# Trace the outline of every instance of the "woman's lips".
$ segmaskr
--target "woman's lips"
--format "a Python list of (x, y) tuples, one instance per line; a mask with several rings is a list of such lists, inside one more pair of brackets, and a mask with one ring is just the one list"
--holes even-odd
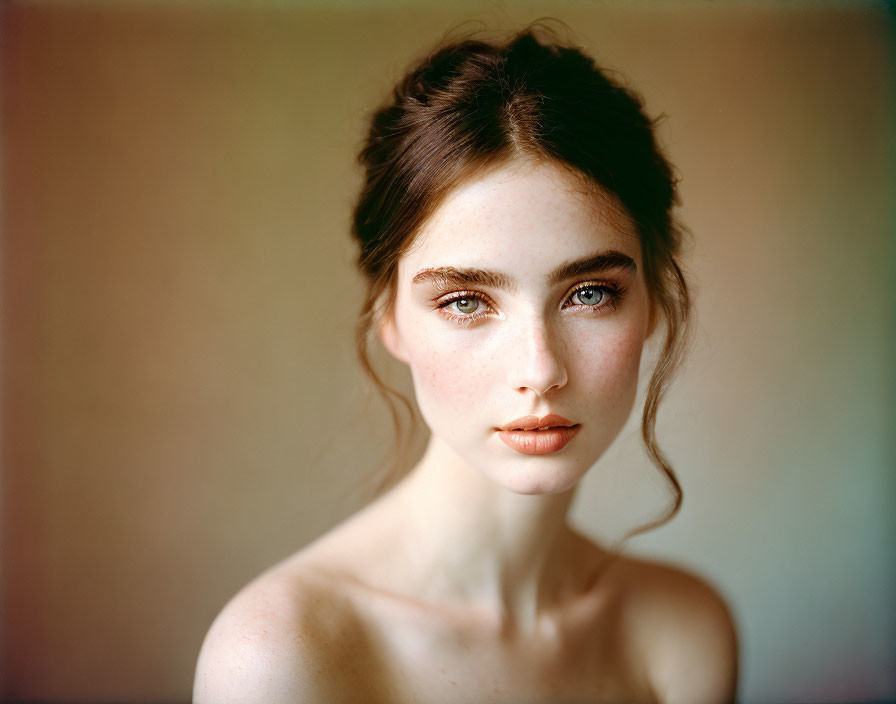
[(551, 414), (541, 418), (534, 416), (528, 416), (514, 420), (498, 429), (498, 434), (501, 440), (512, 449), (523, 454), (534, 455), (544, 455), (557, 452), (567, 445), (578, 432), (581, 426), (557, 415)]

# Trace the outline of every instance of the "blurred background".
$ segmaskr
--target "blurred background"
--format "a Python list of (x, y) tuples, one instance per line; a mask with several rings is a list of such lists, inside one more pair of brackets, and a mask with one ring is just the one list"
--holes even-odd
[[(411, 61), (453, 27), (514, 29), (548, 14), (569, 24), (575, 41), (642, 92), (651, 115), (665, 114), (659, 136), (681, 176), (682, 218), (694, 235), (685, 264), (695, 284), (698, 322), (694, 352), (660, 414), (658, 433), (684, 484), (685, 504), (673, 523), (630, 542), (630, 551), (676, 562), (704, 574), (728, 599), (741, 632), (741, 702), (875, 701), (896, 699), (896, 427), (894, 225), (894, 72), (892, 16), (885, 3), (662, 2), (319, 2), (179, 4), (6, 3), (2, 9), (2, 411), (2, 688), (8, 698), (46, 701), (187, 702), (200, 641), (217, 612), (242, 585), (355, 510), (390, 438), (390, 423), (354, 362), (353, 327), (363, 289), (347, 231), (359, 176), (354, 160), (366, 118)], [(640, 447), (635, 417), (580, 489), (573, 519), (598, 539), (609, 539), (662, 511), (668, 494)], [(401, 369), (391, 368), (396, 385), (410, 389)]]

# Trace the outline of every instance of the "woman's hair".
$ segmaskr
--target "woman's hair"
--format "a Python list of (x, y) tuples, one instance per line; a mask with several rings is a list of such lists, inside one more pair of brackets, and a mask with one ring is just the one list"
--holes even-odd
[[(665, 339), (647, 391), (640, 430), (648, 455), (667, 479), (674, 496), (666, 515), (629, 533), (642, 532), (670, 520), (681, 504), (682, 492), (672, 468), (655, 440), (657, 408), (683, 355), (692, 307), (687, 284), (677, 261), (682, 237), (671, 212), (677, 201), (676, 180), (654, 137), (654, 124), (643, 112), (641, 98), (607, 76), (583, 51), (563, 44), (544, 27), (530, 27), (500, 43), (467, 39), (443, 45), (415, 66), (399, 81), (390, 100), (373, 114), (359, 160), (365, 170), (363, 187), (354, 212), (353, 233), (360, 247), (358, 263), (369, 284), (357, 328), (357, 343), (360, 363), (388, 404), (396, 430), (396, 449), (403, 444), (400, 403), (413, 421), (413, 412), (407, 399), (383, 383), (369, 361), (368, 345), (382, 318), (394, 301), (397, 264), (429, 217), (455, 187), (488, 168), (518, 160), (553, 163), (576, 176), (604, 203), (615, 201), (635, 225), (640, 238), (645, 279), (651, 300), (665, 322)], [(397, 465), (380, 481), (378, 492), (396, 482), (403, 468)]]

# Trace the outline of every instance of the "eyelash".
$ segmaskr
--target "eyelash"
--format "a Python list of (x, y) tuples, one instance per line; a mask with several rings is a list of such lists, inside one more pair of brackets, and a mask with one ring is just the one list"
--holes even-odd
[[(618, 306), (625, 292), (623, 288), (611, 283), (586, 282), (577, 286), (569, 292), (564, 301), (563, 309), (570, 307), (570, 300), (578, 293), (584, 290), (593, 289), (601, 291), (606, 297), (606, 301), (593, 306), (579, 303), (577, 307), (588, 309), (586, 314), (593, 315), (600, 315), (613, 310)], [(471, 291), (459, 291), (438, 303), (438, 308), (447, 319), (466, 326), (487, 317), (492, 317), (489, 312), (477, 312), (466, 315), (460, 315), (448, 312), (448, 307), (456, 301), (474, 299), (492, 309), (495, 307), (490, 298), (481, 292)]]

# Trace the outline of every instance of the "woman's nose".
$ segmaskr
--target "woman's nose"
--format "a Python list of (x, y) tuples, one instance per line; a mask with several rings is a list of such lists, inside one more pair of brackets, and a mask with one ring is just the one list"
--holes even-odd
[(549, 392), (564, 387), (568, 380), (566, 367), (563, 356), (563, 341), (543, 322), (544, 321), (530, 323), (521, 334), (511, 343), (516, 349), (511, 352), (512, 361), (509, 371), (509, 381), (516, 390), (523, 392), (533, 391), (537, 396), (543, 396)]

